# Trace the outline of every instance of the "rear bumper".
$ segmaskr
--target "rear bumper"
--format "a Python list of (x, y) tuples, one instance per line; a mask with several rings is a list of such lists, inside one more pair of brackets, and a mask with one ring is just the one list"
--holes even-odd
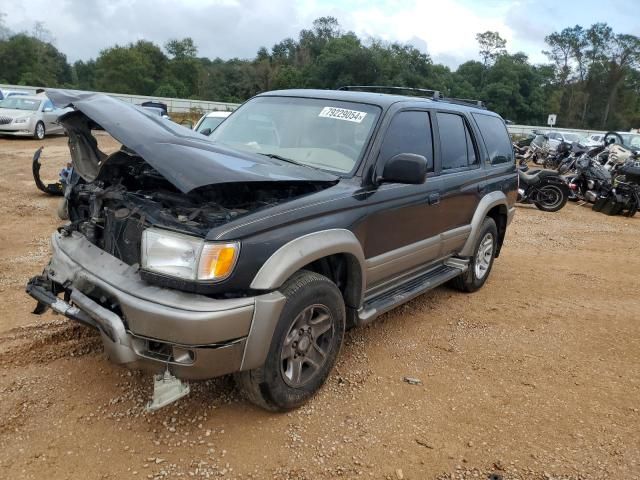
[[(253, 297), (226, 299), (216, 299), (150, 285), (142, 280), (136, 270), (100, 249), (78, 234), (66, 236), (57, 233), (52, 236), (52, 258), (42, 275), (31, 280), (27, 286), (27, 292), (45, 307), (99, 330), (107, 355), (111, 361), (133, 368), (158, 371), (167, 367), (178, 378), (204, 379), (259, 366), (264, 362), (275, 326), (285, 299), (278, 291)], [(64, 300), (57, 297), (64, 292)]]

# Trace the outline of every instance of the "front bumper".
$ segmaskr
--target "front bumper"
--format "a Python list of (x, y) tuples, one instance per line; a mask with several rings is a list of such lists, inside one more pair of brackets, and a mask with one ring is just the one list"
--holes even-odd
[[(156, 372), (168, 368), (175, 377), (189, 379), (204, 379), (259, 366), (264, 362), (275, 326), (285, 299), (278, 291), (252, 297), (217, 299), (150, 285), (141, 279), (136, 268), (125, 264), (89, 242), (86, 238), (77, 233), (67, 236), (57, 233), (52, 236), (52, 258), (42, 275), (31, 280), (27, 286), (27, 292), (39, 302), (40, 306), (36, 311), (42, 311), (48, 307), (70, 318), (98, 329), (109, 359), (115, 363)], [(64, 293), (64, 300), (57, 296)]]
[(33, 129), (29, 129), (29, 124), (21, 124), (16, 126), (10, 125), (6, 125), (0, 126), (0, 135), (23, 136), (33, 136), (34, 132)]

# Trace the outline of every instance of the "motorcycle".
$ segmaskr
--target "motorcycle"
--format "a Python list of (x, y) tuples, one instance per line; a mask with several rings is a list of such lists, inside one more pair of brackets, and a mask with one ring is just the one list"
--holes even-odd
[(575, 142), (572, 145), (569, 155), (562, 159), (558, 166), (557, 165), (557, 170), (560, 175), (564, 175), (575, 170), (577, 161), (581, 156), (589, 153), (595, 150), (594, 148), (589, 148), (579, 143)]
[(530, 204), (534, 204), (538, 209), (548, 212), (556, 212), (563, 208), (566, 204), (570, 193), (568, 185), (565, 181), (557, 172), (545, 170), (538, 170), (527, 173), (519, 169), (519, 184), (517, 200), (519, 203)]
[(549, 169), (558, 169), (562, 162), (569, 157), (572, 151), (572, 144), (568, 142), (562, 141), (558, 146), (555, 152), (550, 153), (543, 158), (542, 163), (542, 167)]
[(599, 197), (607, 194), (612, 186), (612, 179), (611, 172), (602, 165), (596, 156), (592, 157), (587, 154), (583, 154), (576, 162), (576, 175), (566, 177), (569, 183), (570, 193), (569, 199), (574, 201), (581, 200), (594, 204)]
[(536, 135), (529, 145), (529, 149), (531, 152), (531, 158), (537, 165), (542, 165), (545, 160), (549, 155), (550, 152), (549, 139), (547, 135), (542, 133), (534, 132)]
[(621, 214), (628, 217), (633, 217), (640, 207), (640, 167), (633, 161), (632, 161), (616, 168), (614, 184), (612, 188), (598, 197), (592, 208), (597, 211), (610, 215), (614, 215)]

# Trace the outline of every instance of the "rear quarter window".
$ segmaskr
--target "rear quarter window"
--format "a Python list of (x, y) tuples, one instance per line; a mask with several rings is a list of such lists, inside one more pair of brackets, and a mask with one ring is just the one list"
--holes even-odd
[(505, 125), (502, 119), (498, 117), (483, 114), (473, 113), (473, 116), (478, 126), (488, 152), (491, 165), (505, 164), (514, 162), (513, 148)]

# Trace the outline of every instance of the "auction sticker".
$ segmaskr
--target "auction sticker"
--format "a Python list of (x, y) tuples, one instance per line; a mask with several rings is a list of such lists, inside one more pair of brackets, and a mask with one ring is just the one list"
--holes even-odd
[(362, 112), (358, 111), (340, 108), (332, 107), (324, 107), (318, 116), (325, 118), (330, 118), (348, 121), (357, 123), (361, 123), (366, 116), (366, 112)]

